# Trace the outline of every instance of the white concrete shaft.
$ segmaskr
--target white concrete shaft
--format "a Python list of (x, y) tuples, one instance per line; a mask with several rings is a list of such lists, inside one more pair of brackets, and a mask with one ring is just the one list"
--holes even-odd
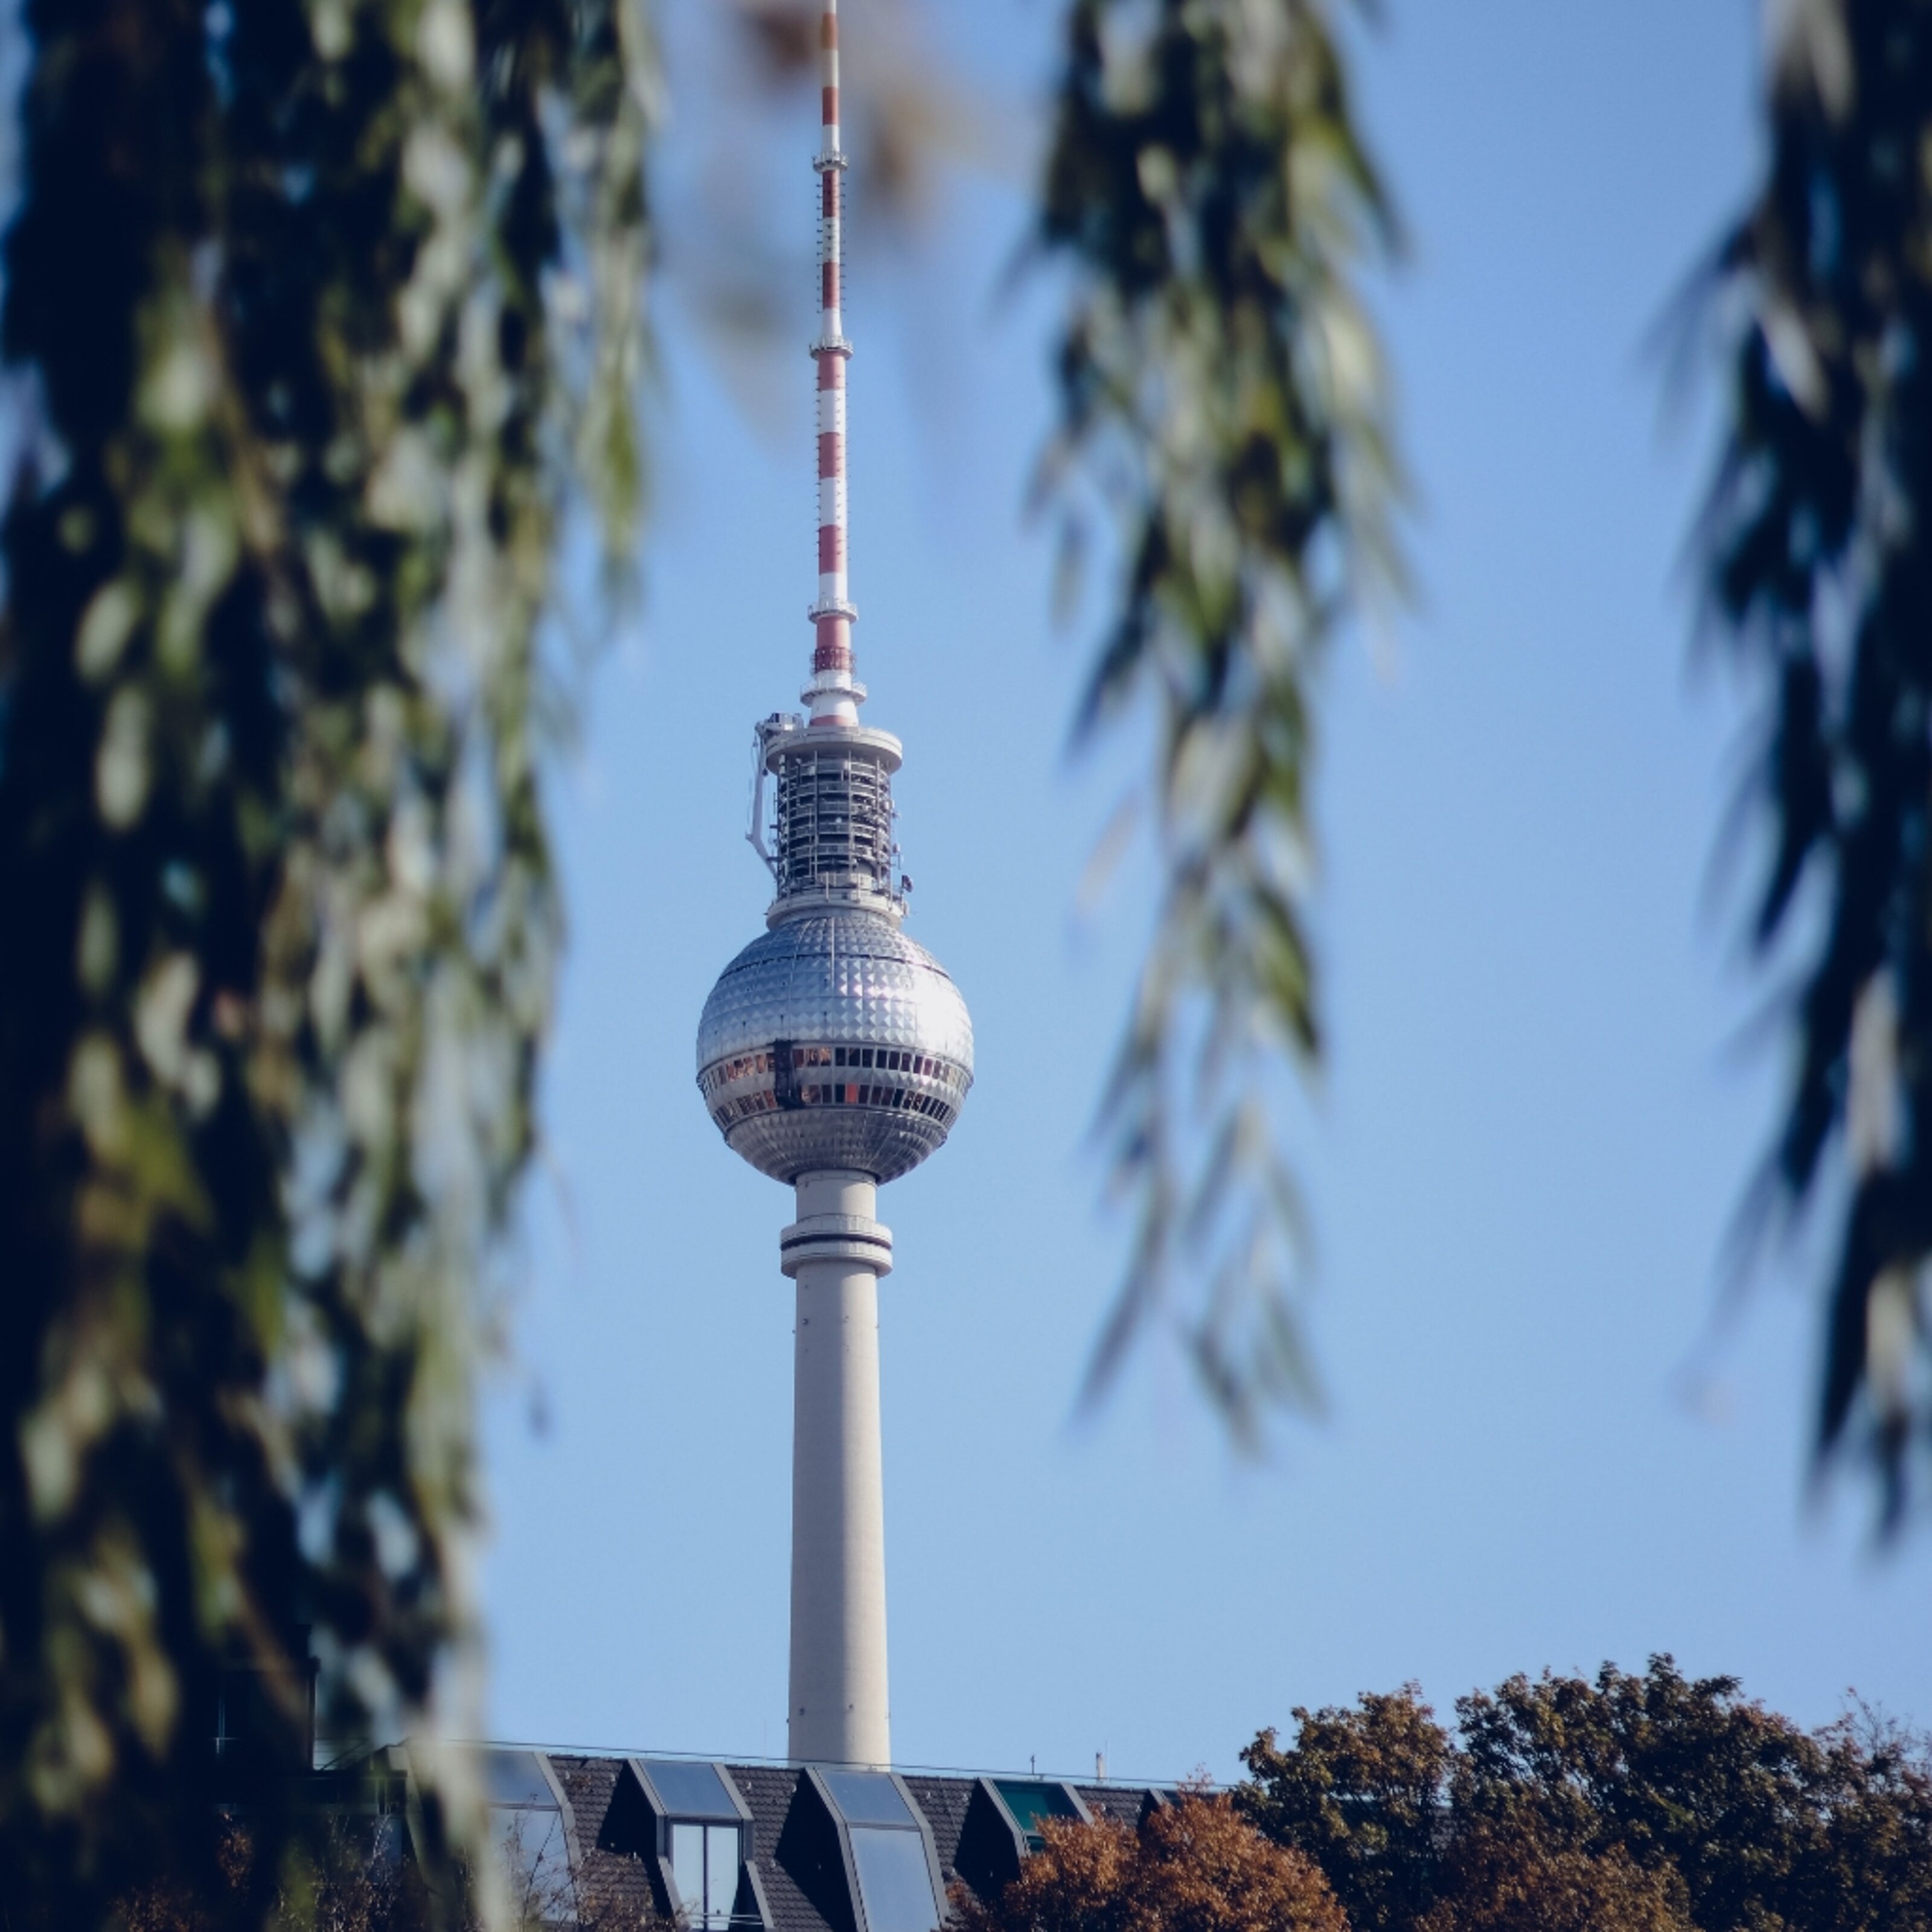
[(795, 1184), (799, 1220), (782, 1237), (783, 1268), (796, 1277), (788, 1750), (793, 1760), (885, 1766), (890, 1762), (877, 1282), (891, 1267), (890, 1234), (874, 1220), (877, 1188), (869, 1176), (840, 1171), (803, 1175)]

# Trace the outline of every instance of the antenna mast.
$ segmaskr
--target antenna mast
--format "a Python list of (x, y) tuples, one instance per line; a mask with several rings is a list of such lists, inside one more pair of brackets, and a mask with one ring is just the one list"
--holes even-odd
[(850, 630), (858, 614), (848, 594), (846, 465), (846, 364), (853, 350), (842, 330), (842, 182), (848, 161), (841, 146), (839, 60), (836, 0), (825, 0), (820, 21), (821, 140), (813, 163), (820, 181), (819, 257), (820, 328), (810, 350), (816, 366), (818, 514), (818, 598), (810, 610), (815, 633), (812, 681), (801, 695), (809, 705), (812, 724), (856, 724), (866, 691), (854, 679)]

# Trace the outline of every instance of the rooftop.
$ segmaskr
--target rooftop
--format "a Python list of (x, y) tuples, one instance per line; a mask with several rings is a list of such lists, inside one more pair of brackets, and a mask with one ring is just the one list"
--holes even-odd
[[(494, 1831), (527, 1917), (560, 1928), (604, 1928), (676, 1920), (699, 1932), (936, 1932), (953, 1886), (990, 1898), (1016, 1876), (1045, 1818), (1113, 1818), (1136, 1823), (1149, 1807), (1171, 1802), (1172, 1790), (1146, 1785), (960, 1772), (899, 1772), (478, 1746)], [(406, 1768), (406, 1746), (391, 1762)]]

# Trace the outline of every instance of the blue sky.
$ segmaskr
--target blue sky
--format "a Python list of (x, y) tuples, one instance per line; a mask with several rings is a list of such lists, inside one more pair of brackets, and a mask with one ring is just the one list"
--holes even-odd
[[(949, 1148), (881, 1197), (899, 1260), (882, 1293), (893, 1720), (902, 1761), (976, 1766), (1233, 1774), (1242, 1742), (1305, 1706), (1417, 1680), (1438, 1704), (1510, 1673), (1674, 1654), (1815, 1723), (1856, 1691), (1908, 1718), (1932, 1719), (1931, 1542), (1878, 1554), (1856, 1485), (1809, 1507), (1804, 1481), (1814, 1314), (1802, 1268), (1764, 1281), (1734, 1323), (1712, 1335), (1725, 1228), (1774, 1116), (1778, 1055), (1733, 1044), (1753, 1003), (1709, 872), (1740, 718), (1726, 677), (1690, 672), (1684, 539), (1709, 454), (1707, 419), (1665, 405), (1652, 327), (1750, 179), (1753, 11), (1742, 1), (1397, 0), (1358, 62), (1366, 118), (1414, 238), (1409, 265), (1380, 295), (1419, 504), (1412, 541), (1420, 597), (1384, 653), (1346, 647), (1325, 684), (1318, 928), (1333, 1054), (1298, 1142), (1319, 1247), (1310, 1324), (1330, 1408), (1252, 1466), (1232, 1456), (1171, 1354), (1149, 1349), (1096, 1420), (1076, 1420), (1072, 1397), (1123, 1252), (1087, 1135), (1144, 917), (1132, 876), (1097, 914), (1076, 912), (1080, 874), (1128, 766), (1066, 757), (1066, 723), (1088, 642), (1052, 623), (1048, 544), (1021, 514), (1028, 462), (1048, 418), (1049, 288), (996, 292), (1024, 214), (1020, 177), (957, 182), (920, 253), (861, 258), (853, 294), (853, 572), (869, 719), (904, 738), (902, 833), (920, 887), (910, 930), (955, 973), (976, 1017), (979, 1084)], [(743, 842), (752, 718), (794, 701), (812, 589), (808, 281), (802, 277), (784, 412), (758, 416), (702, 346), (696, 312), (668, 296), (649, 604), (590, 680), (584, 744), (556, 797), (573, 924), (514, 1343), (488, 1416), (492, 1730), (506, 1738), (759, 1755), (782, 1751), (788, 1526), (790, 1290), (776, 1265), (789, 1198), (724, 1150), (692, 1082), (695, 1019), (716, 973), (761, 927), (763, 874)], [(958, 70), (1022, 107), (1040, 100), (1052, 53), (1048, 0), (928, 10)], [(778, 190), (809, 219), (802, 152)], [(689, 100), (667, 136), (675, 152), (704, 126)]]

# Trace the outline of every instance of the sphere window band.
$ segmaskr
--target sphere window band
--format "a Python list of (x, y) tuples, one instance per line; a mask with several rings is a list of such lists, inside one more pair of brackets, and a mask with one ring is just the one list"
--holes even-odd
[[(790, 1068), (830, 1066), (900, 1072), (940, 1082), (963, 1094), (970, 1082), (964, 1068), (938, 1058), (895, 1048), (793, 1045), (788, 1051)], [(701, 1090), (708, 1096), (740, 1079), (778, 1073), (779, 1048), (734, 1057), (704, 1069), (698, 1076)]]
[[(904, 1090), (865, 1086), (806, 1086), (798, 1089), (797, 1102), (800, 1106), (865, 1106), (885, 1111), (898, 1110), (920, 1113), (949, 1129), (958, 1110), (934, 1096)], [(778, 1111), (778, 1102), (770, 1093), (754, 1093), (736, 1097), (713, 1110), (715, 1120), (722, 1130), (754, 1114)]]
[[(721, 1130), (741, 1120), (786, 1107), (850, 1106), (916, 1112), (950, 1128), (971, 1081), (965, 1067), (938, 1057), (883, 1047), (782, 1043), (762, 1052), (734, 1056), (704, 1069), (698, 1080)], [(824, 1068), (898, 1074), (898, 1082), (799, 1080), (800, 1072)], [(726, 1096), (725, 1090), (747, 1078), (761, 1083), (750, 1090)]]

